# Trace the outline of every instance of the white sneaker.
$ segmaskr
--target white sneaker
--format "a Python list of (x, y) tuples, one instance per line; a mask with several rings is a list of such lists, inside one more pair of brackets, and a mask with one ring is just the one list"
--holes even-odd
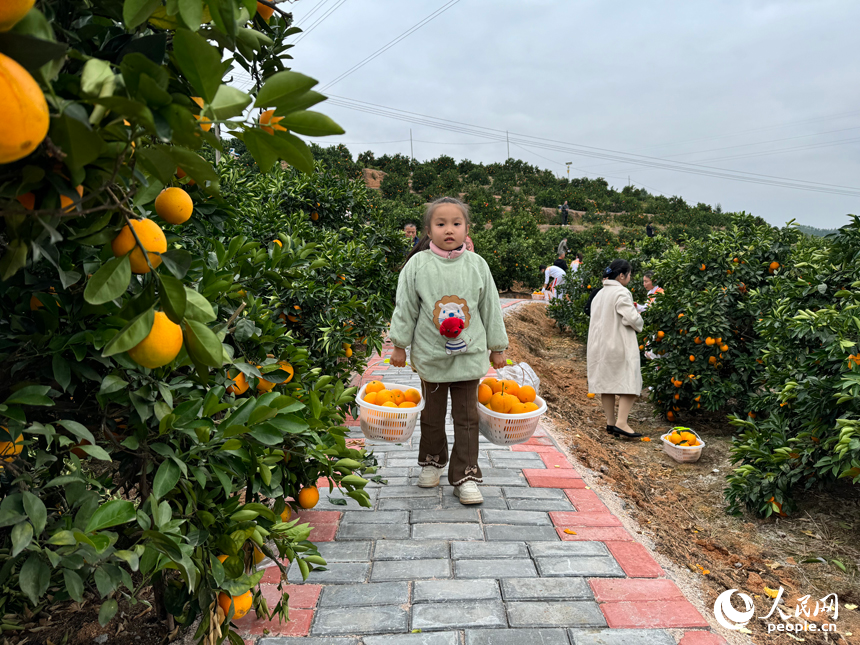
[(461, 504), (467, 505), (472, 504), (478, 504), (483, 502), (483, 498), (475, 481), (469, 480), (460, 485), (454, 487), (454, 496), (458, 497)]
[(430, 465), (423, 467), (418, 479), (418, 487), (429, 488), (438, 486), (440, 478), (441, 469), (440, 469)]

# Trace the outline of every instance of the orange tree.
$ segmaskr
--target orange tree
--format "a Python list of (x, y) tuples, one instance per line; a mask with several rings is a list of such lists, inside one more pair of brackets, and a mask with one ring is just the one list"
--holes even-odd
[[(372, 472), (372, 458), (346, 446), (343, 420), (356, 391), (344, 380), (350, 364), (339, 335), (328, 341), (341, 356), (325, 361), (312, 343), (273, 321), (275, 304), (258, 296), (325, 282), (323, 267), (332, 265), (309, 231), (279, 232), (282, 248), (229, 228), (232, 219), (248, 214), (232, 210), (219, 193), (223, 177), (206, 158), (203, 147), (222, 148), (212, 128), (215, 122), (243, 141), (264, 173), (282, 159), (306, 174), (314, 171), (311, 151), (296, 134), (316, 136), (343, 132), (329, 117), (307, 109), (323, 100), (310, 78), (284, 68), (291, 16), (280, 11), (266, 23), (273, 3), (238, 0), (162, 2), (158, 0), (42, 1), (37, 8), (24, 0), (5, 4), (0, 39), (0, 79), (6, 96), (0, 121), (0, 319), (0, 415), (4, 416), (0, 440), (0, 578), (4, 626), (37, 615), (49, 602), (96, 600), (103, 625), (114, 617), (121, 601), (133, 603), (152, 585), (157, 612), (186, 624), (202, 616), (197, 636), (207, 642), (240, 641), (228, 628), (234, 609), (229, 598), (244, 598), (263, 575), (254, 569), (258, 549), (277, 560), (296, 559), (303, 575), (323, 561), (308, 540), (309, 526), (290, 521), (285, 508), (322, 475), (366, 505), (363, 473)], [(222, 82), (233, 66), (245, 67), (258, 82), (253, 97)], [(286, 595), (270, 610), (255, 592), (258, 613), (288, 615)], [(251, 105), (270, 109), (263, 126), (243, 116)], [(366, 333), (379, 332), (378, 317), (366, 313)], [(334, 218), (348, 219), (341, 203), (331, 209)]]
[(756, 360), (761, 362), (761, 384), (751, 396), (749, 408), (755, 411), (755, 417), (739, 415), (733, 422), (741, 431), (733, 442), (733, 460), (739, 465), (729, 477), (726, 497), (735, 513), (745, 506), (766, 516), (775, 513), (787, 514), (797, 509), (800, 491), (826, 486), (840, 478), (860, 483), (860, 331), (857, 290), (860, 285), (860, 220), (856, 217), (833, 239), (805, 238), (795, 246), (789, 263), (781, 260), (766, 288), (751, 291), (748, 310), (760, 313), (752, 325), (758, 339)]

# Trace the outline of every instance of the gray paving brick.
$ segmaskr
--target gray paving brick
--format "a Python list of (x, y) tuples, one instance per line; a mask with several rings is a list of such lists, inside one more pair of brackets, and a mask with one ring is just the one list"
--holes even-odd
[(486, 627), (499, 628), (508, 627), (503, 604), (498, 601), (460, 601), (456, 602), (419, 604), (412, 606), (412, 629), (437, 630), (454, 629), (470, 627)]
[(452, 560), (469, 559), (473, 560), (482, 559), (509, 558), (529, 558), (529, 553), (525, 542), (451, 542)]
[(398, 606), (375, 606), (373, 607), (351, 607), (346, 612), (343, 607), (318, 609), (315, 615), (311, 629), (311, 635), (365, 634), (400, 633), (408, 631), (408, 611)]
[(459, 579), (461, 580), (440, 580), (416, 581), (413, 585), (413, 603), (430, 602), (449, 602), (457, 600), (501, 600), (498, 582), (489, 579), (469, 580)]
[(386, 468), (403, 468), (408, 469), (416, 466), (417, 458), (415, 457), (409, 458), (398, 456), (396, 457), (389, 456), (386, 460), (385, 465)]
[[(378, 490), (374, 488), (366, 489), (371, 503), (371, 507), (363, 507), (354, 499), (345, 495), (338, 489), (331, 491), (325, 487), (320, 489), (320, 500), (318, 510), (357, 511), (366, 512), (373, 511), (378, 497)], [(330, 500), (345, 500), (347, 505), (337, 504), (332, 504)]]
[(440, 540), (381, 540), (376, 543), (373, 560), (408, 560), (449, 558), (449, 546), (447, 542)]
[(595, 541), (560, 541), (556, 543), (550, 542), (527, 542), (531, 554), (535, 558), (541, 557), (564, 556), (609, 556), (610, 554), (604, 543)]
[(257, 645), (359, 645), (359, 640), (354, 638), (338, 638), (290, 637), (267, 637), (259, 640)]
[(573, 645), (675, 645), (675, 639), (668, 633), (662, 630), (650, 629), (570, 629), (568, 631)]
[(369, 541), (349, 541), (347, 542), (319, 542), (315, 543), (321, 555), (328, 563), (343, 562), (367, 562), (371, 559), (370, 554), (373, 543)]
[(441, 508), (441, 499), (438, 497), (422, 497), (413, 499), (407, 498), (403, 498), (381, 499), (378, 505), (379, 510), (387, 511), (392, 510), (403, 510), (432, 509)]
[(568, 499), (559, 499), (555, 500), (545, 499), (507, 499), (508, 506), (511, 510), (520, 511), (539, 511), (543, 512), (558, 511), (567, 511), (571, 512), (576, 510)]
[(502, 594), (505, 601), (511, 601), (540, 600), (544, 601), (557, 600), (571, 601), (576, 600), (593, 600), (593, 593), (585, 578), (507, 578), (501, 581)]
[(465, 634), (465, 645), (570, 645), (567, 634), (565, 629), (534, 629), (478, 630), (466, 629)]
[(613, 557), (554, 556), (534, 558), (541, 576), (546, 577), (580, 576), (587, 577), (624, 577), (625, 573)]
[(369, 524), (353, 523), (351, 524), (341, 524), (337, 533), (337, 540), (356, 540), (379, 539), (404, 539), (409, 537), (409, 524)]
[(397, 477), (408, 477), (409, 475), (410, 468), (404, 467), (384, 467), (378, 469), (376, 475), (386, 478)]
[[(367, 578), (370, 571), (370, 563), (329, 563), (324, 571), (317, 569), (311, 571), (308, 578), (305, 582), (309, 584), (339, 584), (364, 582)], [(297, 564), (293, 561), (288, 573), (288, 577), (291, 584), (302, 584), (302, 576)]]
[(407, 582), (380, 582), (343, 585), (330, 585), (324, 586), (320, 598), (320, 607), (338, 607), (392, 605), (399, 605), (409, 602), (409, 591)]
[(495, 469), (521, 469), (526, 468), (545, 469), (546, 467), (545, 463), (540, 459), (521, 458), (519, 459), (495, 459), (492, 455), (489, 460)]
[(397, 486), (408, 487), (413, 484), (408, 477), (390, 477), (388, 478), (384, 478), (385, 484), (381, 483), (370, 482), (366, 486), (366, 490), (382, 490), (385, 486), (392, 487)]
[(445, 578), (451, 578), (451, 561), (446, 559), (427, 559), (423, 560), (393, 561), (377, 561), (373, 563), (373, 569), (371, 575), (371, 581), (388, 581)]
[(526, 526), (549, 526), (552, 524), (547, 513), (543, 512), (521, 511), (514, 511), (510, 510), (506, 511), (495, 509), (482, 509), (481, 513), (484, 524), (528, 525)]
[(567, 497), (561, 489), (550, 488), (512, 487), (503, 487), (503, 492), (506, 498), (511, 499), (567, 499)]
[(519, 541), (526, 539), (533, 541), (543, 540), (552, 541), (561, 541), (554, 527), (550, 526), (499, 525), (486, 525), (484, 528), (487, 541)]
[(430, 488), (422, 488), (415, 486), (387, 486), (380, 489), (379, 498), (383, 499), (403, 497), (412, 498), (419, 498), (423, 497), (428, 498), (438, 498), (439, 494), (438, 487)]
[(440, 522), (449, 523), (479, 523), (478, 508), (462, 507), (457, 509), (419, 510), (414, 510), (411, 514), (411, 521), (413, 524), (422, 523), (436, 523)]
[(392, 636), (366, 636), (362, 639), (365, 645), (459, 645), (460, 641), (459, 633), (455, 631), (448, 631), (444, 632), (432, 632), (413, 634), (400, 634)]
[(412, 538), (416, 540), (430, 539), (439, 540), (483, 540), (484, 538), (480, 524), (432, 523), (426, 524), (416, 524), (412, 525)]
[(528, 486), (528, 482), (521, 474), (519, 470), (508, 470), (509, 475), (488, 476), (484, 476), (483, 479), (485, 485), (493, 486), (524, 487)]
[(531, 559), (477, 559), (475, 560), (454, 560), (454, 567), (455, 577), (467, 579), (484, 578), (491, 578), (498, 579), (506, 577), (522, 577), (537, 576), (537, 572)]
[(537, 452), (524, 452), (514, 451), (509, 448), (508, 450), (494, 452), (493, 457), (495, 459), (505, 459), (514, 460), (526, 458), (534, 459), (535, 458), (539, 458)]
[(586, 601), (564, 602), (516, 602), (507, 602), (508, 621), (511, 627), (531, 628), (536, 627), (606, 627), (606, 621), (596, 602)]
[(355, 513), (348, 511), (343, 513), (341, 520), (341, 525), (362, 523), (367, 524), (400, 524), (409, 522), (409, 511), (378, 511), (371, 514)]

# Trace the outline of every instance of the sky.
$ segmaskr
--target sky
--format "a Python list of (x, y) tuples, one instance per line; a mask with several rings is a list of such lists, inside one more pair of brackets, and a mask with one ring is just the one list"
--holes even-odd
[[(410, 127), (415, 159), (424, 161), (443, 155), (485, 163), (502, 162), (509, 156), (505, 132), (510, 132), (510, 156), (556, 173), (573, 177), (602, 177), (619, 189), (630, 182), (653, 193), (682, 197), (689, 203), (720, 204), (724, 211), (748, 211), (778, 226), (790, 220), (824, 229), (847, 224), (847, 213), (860, 213), (860, 87), (856, 71), (856, 29), (860, 21), (860, 3), (848, 1), (688, 1), (471, 0), (297, 0), (291, 4), (296, 24), (307, 31), (295, 37), (293, 69), (320, 80), (316, 89), (333, 98), (313, 108), (334, 118), (347, 134), (315, 140), (322, 145), (344, 142), (355, 155), (362, 151), (410, 154)], [(401, 111), (412, 123), (345, 107), (343, 98)], [(336, 78), (444, 7), (434, 18), (349, 75), (329, 86)], [(456, 127), (457, 132), (438, 128), (429, 123)]]

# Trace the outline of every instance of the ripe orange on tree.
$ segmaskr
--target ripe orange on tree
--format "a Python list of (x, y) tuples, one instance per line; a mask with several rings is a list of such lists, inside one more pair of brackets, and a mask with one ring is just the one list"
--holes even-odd
[(709, 346), (715, 345), (716, 341), (715, 339), (711, 337), (707, 337), (705, 341), (705, 344)]
[[(60, 194), (60, 204), (62, 209), (66, 212), (71, 212), (74, 208), (74, 200), (66, 195)], [(78, 185), (75, 189), (79, 196), (81, 199), (83, 196), (84, 189), (82, 185)]]
[(16, 196), (16, 200), (27, 210), (34, 210), (35, 206), (35, 195), (32, 191), (24, 194)]
[(298, 495), (298, 501), (300, 506), (305, 509), (309, 509), (315, 507), (319, 500), (319, 492), (316, 486), (314, 485), (302, 488)]
[(193, 202), (190, 196), (183, 189), (176, 187), (168, 187), (161, 191), (155, 201), (155, 209), (157, 214), (168, 223), (176, 225), (181, 224), (188, 220), (191, 216), (193, 212)]
[[(181, 180), (187, 176), (184, 170), (178, 166), (176, 174), (177, 178)], [(186, 182), (188, 186), (192, 186), (196, 184), (194, 179), (189, 178), (189, 182)]]
[(234, 384), (229, 387), (227, 391), (236, 395), (242, 395), (248, 390), (250, 386), (243, 372), (239, 372), (236, 377), (233, 377)]
[(264, 21), (268, 22), (274, 12), (274, 8), (262, 3), (258, 1), (257, 3), (257, 13), (262, 17)]
[[(195, 119), (199, 121), (201, 129), (208, 132), (211, 128), (212, 124), (211, 120), (205, 117), (198, 115), (194, 115)], [(191, 97), (192, 101), (196, 104), (202, 109), (204, 104), (202, 97)]]
[(0, 6), (0, 32), (4, 32), (8, 31), (18, 23), (34, 6), (35, 0), (5, 0)]
[(708, 360), (709, 364), (714, 365), (717, 363), (717, 359), (715, 356), (711, 356)]
[(695, 357), (694, 355), (690, 355), (689, 358), (690, 362), (694, 362), (695, 361)]
[(136, 346), (128, 350), (129, 357), (139, 365), (153, 369), (166, 365), (174, 360), (181, 350), (183, 339), (181, 327), (177, 324), (171, 321), (165, 313), (160, 311), (155, 313), (152, 327), (148, 335)]
[(780, 262), (774, 261), (770, 263), (769, 267), (769, 271), (771, 274), (775, 272), (780, 266)]
[[(26, 157), (36, 149), (46, 137), (49, 125), (49, 111), (43, 92), (32, 76), (18, 62), (0, 53), (0, 95), (3, 99), (0, 103), (0, 164), (7, 164)], [(7, 28), (0, 31), (9, 30), (22, 16), (17, 15), (22, 8), (21, 3), (13, 1), (4, 2), (0, 11), (0, 24), (8, 24)]]
[(253, 597), (250, 590), (238, 596), (231, 596), (221, 591), (218, 596), (218, 603), (220, 607), (224, 612), (225, 616), (229, 614), (231, 603), (233, 606), (234, 612), (233, 619), (239, 619), (245, 616), (251, 609)]
[[(270, 109), (263, 112), (260, 116), (259, 121), (261, 125), (261, 129), (271, 135), (273, 135), (275, 131), (286, 131), (288, 129), (277, 124), (285, 117), (275, 117), (274, 115), (275, 109)], [(273, 9), (269, 8), (269, 12), (273, 12)]]
[(658, 331), (657, 334), (657, 338), (658, 340), (662, 340), (665, 336), (665, 332), (663, 331)]
[[(0, 441), (0, 458), (7, 463), (13, 461), (15, 457), (21, 453), (23, 449), (23, 434), (16, 436), (13, 441)], [(12, 438), (7, 428), (3, 426), (0, 426), (3, 432), (0, 435), (1, 436)]]
[(140, 248), (136, 246), (136, 242), (132, 231), (132, 227), (142, 243), (153, 269), (158, 267), (162, 261), (160, 254), (166, 252), (167, 248), (166, 238), (161, 228), (152, 219), (144, 219), (140, 220), (131, 220), (131, 229), (127, 223), (110, 245), (115, 257), (120, 257), (131, 251), (130, 259), (132, 272), (139, 274), (150, 273), (150, 268)]
[(694, 343), (697, 344), (701, 344), (702, 342), (701, 338), (697, 336), (694, 340)]

